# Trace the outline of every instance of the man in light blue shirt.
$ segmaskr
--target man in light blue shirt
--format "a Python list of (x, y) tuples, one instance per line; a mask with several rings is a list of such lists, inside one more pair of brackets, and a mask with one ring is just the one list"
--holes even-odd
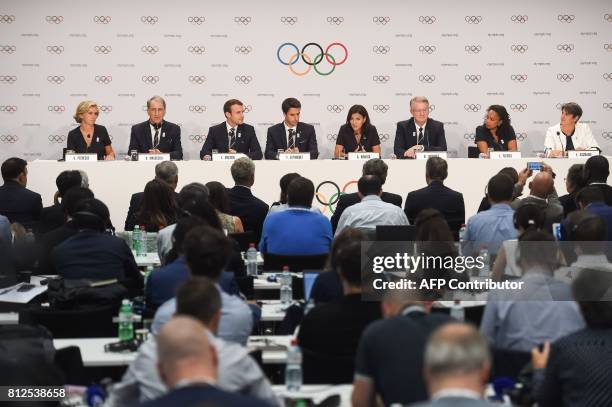
[(503, 241), (517, 238), (517, 231), (514, 226), (513, 219), (514, 212), (510, 205), (513, 196), (514, 184), (512, 180), (506, 175), (502, 174), (497, 174), (490, 179), (487, 186), (487, 196), (491, 204), (491, 208), (473, 216), (468, 220), (467, 227), (464, 239), (463, 252), (464, 255), (476, 255), (485, 245), (490, 253), (496, 253), (499, 247)]

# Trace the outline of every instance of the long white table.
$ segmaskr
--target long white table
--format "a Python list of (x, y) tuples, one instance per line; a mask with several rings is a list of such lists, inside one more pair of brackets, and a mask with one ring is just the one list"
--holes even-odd
[[(122, 161), (81, 163), (39, 160), (28, 163), (28, 187), (42, 195), (44, 206), (51, 205), (56, 186), (55, 179), (60, 172), (67, 169), (81, 169), (86, 171), (89, 177), (90, 185), (96, 196), (108, 205), (113, 223), (118, 230), (122, 230), (127, 212), (131, 194), (143, 190), (146, 183), (154, 177), (155, 162), (128, 162)], [(287, 161), (256, 161), (255, 183), (252, 189), (253, 194), (269, 204), (279, 199), (280, 190), (279, 181), (285, 173), (296, 172), (312, 180), (318, 191), (319, 199), (328, 202), (337, 191), (356, 192), (356, 181), (361, 175), (363, 161), (316, 160), (295, 162)], [(515, 160), (493, 160), (457, 158), (448, 160), (449, 175), (445, 185), (463, 193), (467, 218), (475, 213), (484, 194), (485, 186), (491, 176), (504, 167), (525, 168), (528, 161), (541, 161), (535, 158), (526, 158)], [(425, 186), (425, 160), (384, 160), (390, 166), (384, 190), (396, 193), (406, 197), (407, 193)], [(230, 172), (231, 162), (177, 161), (179, 169), (179, 182), (177, 190), (191, 182), (206, 182), (216, 180), (229, 187), (234, 185)], [(564, 177), (572, 164), (586, 161), (584, 159), (550, 159), (545, 161), (552, 166), (557, 175), (555, 185), (559, 194), (565, 194)], [(321, 208), (324, 214), (330, 215), (329, 209), (320, 204), (315, 197), (313, 206)], [(335, 183), (337, 187), (327, 181)]]

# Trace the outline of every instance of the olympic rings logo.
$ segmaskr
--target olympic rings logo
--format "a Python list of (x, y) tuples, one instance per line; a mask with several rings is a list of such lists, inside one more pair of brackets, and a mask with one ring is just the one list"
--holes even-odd
[(13, 15), (0, 15), (0, 23), (4, 23), (9, 24), (13, 23), (15, 20), (15, 16)]
[(251, 23), (251, 17), (243, 16), (238, 16), (233, 18), (235, 23), (245, 25), (245, 26)]
[(573, 15), (561, 15), (561, 14), (557, 16), (558, 21), (564, 23), (571, 23), (575, 20), (575, 16)]
[(520, 44), (515, 44), (511, 45), (511, 50), (516, 53), (522, 53), (520, 54), (527, 52), (528, 48), (528, 45)]
[(201, 143), (205, 141), (206, 137), (203, 135), (199, 135), (195, 134), (197, 135), (189, 135), (189, 140), (194, 143)]
[(476, 83), (480, 82), (481, 78), (481, 75), (475, 74), (466, 74), (464, 77), (465, 81), (469, 83)]
[(612, 131), (606, 131), (601, 133), (602, 138), (606, 140), (612, 140)]
[(522, 24), (527, 22), (528, 20), (528, 16), (526, 15), (512, 15), (511, 17), (511, 21), (516, 23), (520, 23)]
[(17, 77), (15, 76), (4, 75), (0, 75), (0, 83), (7, 84), (12, 84), (16, 82), (17, 81)]
[(465, 16), (465, 22), (469, 24), (479, 24), (481, 23), (483, 19), (482, 16)]
[(252, 106), (250, 105), (244, 105), (244, 112), (245, 114), (251, 112), (252, 110)]
[(58, 24), (62, 23), (64, 19), (63, 16), (46, 16), (46, 21), (51, 24)]
[[(324, 51), (320, 44), (313, 42), (308, 43), (302, 47), (301, 52), (295, 44), (288, 42), (280, 45), (277, 50), (277, 58), (280, 63), (287, 66), (292, 73), (297, 76), (304, 76), (308, 74), (312, 67), (320, 76), (326, 76), (331, 74), (335, 70), (337, 66), (345, 63), (348, 57), (348, 51), (345, 45), (338, 42), (334, 42), (328, 45)], [(344, 57), (339, 60), (330, 53), (331, 48), (335, 46), (342, 48), (345, 54)], [(284, 61), (281, 57), (281, 51), (286, 47), (294, 48), (294, 51), (287, 61)], [(318, 65), (325, 59), (333, 67), (328, 72), (323, 72), (318, 69)], [(306, 70), (299, 72), (295, 71), (293, 66), (300, 58), (307, 66)], [(313, 59), (304, 51), (311, 46), (318, 48), (319, 52)]]
[(565, 74), (559, 73), (561, 74), (557, 74), (557, 79), (562, 82), (569, 82), (573, 80), (574, 79), (574, 75), (572, 74)]
[(281, 23), (286, 24), (293, 25), (297, 23), (298, 21), (298, 17), (294, 16), (290, 17), (284, 16), (280, 18)]
[(99, 54), (107, 54), (111, 52), (112, 51), (112, 47), (111, 46), (107, 46), (101, 45), (103, 46), (96, 46), (94, 47), (94, 51)]
[(608, 22), (612, 22), (612, 14), (605, 14), (604, 16), (604, 20)]
[(372, 80), (376, 83), (381, 84), (385, 84), (391, 79), (389, 75), (373, 75)]
[(383, 114), (387, 113), (390, 109), (390, 105), (386, 105), (378, 104), (377, 105), (373, 105), (373, 111), (379, 113)]
[(249, 84), (252, 80), (253, 79), (251, 76), (241, 75), (236, 75), (234, 79), (236, 83), (241, 84)]
[(465, 104), (464, 106), (464, 110), (468, 112), (477, 112), (481, 110), (481, 105), (479, 104)]
[(155, 45), (144, 45), (140, 48), (143, 53), (152, 55), (157, 53), (159, 51), (159, 47)]
[(521, 83), (525, 82), (528, 78), (528, 75), (526, 74), (512, 74), (510, 78), (511, 78), (512, 81)]
[(430, 105), (429, 106), (429, 113), (433, 112), (435, 110), (435, 106), (436, 105), (432, 104)]
[(94, 16), (93, 20), (95, 23), (102, 24), (109, 24), (111, 21), (111, 17), (109, 16)]
[(16, 46), (12, 45), (0, 45), (0, 53), (7, 54), (13, 54), (16, 50)]
[(64, 49), (64, 47), (62, 46), (47, 46), (46, 49), (49, 53), (58, 55), (63, 53)]
[(510, 107), (511, 110), (517, 112), (523, 112), (527, 109), (527, 105), (525, 104), (511, 104)]
[[(159, 80), (159, 76), (144, 75), (141, 79), (144, 83), (152, 85), (157, 84)], [(145, 105), (145, 110), (147, 110), (146, 107)]]
[(387, 133), (382, 133), (378, 135), (381, 142), (385, 142), (389, 140), (390, 139), (390, 135)]
[(20, 138), (16, 135), (0, 135), (0, 142), (5, 143), (12, 143), (10, 144), (17, 142), (19, 139)]
[(333, 104), (335, 105), (327, 105), (327, 111), (333, 113), (340, 113), (344, 110), (344, 106), (342, 105), (337, 105)]
[(558, 111), (559, 110), (562, 108), (563, 104), (563, 103), (560, 102), (556, 104), (555, 107)]
[(62, 135), (49, 135), (48, 137), (48, 141), (52, 143), (62, 143), (66, 141), (66, 137)]
[(573, 51), (574, 49), (574, 45), (572, 44), (558, 44), (557, 46), (557, 50), (561, 52), (566, 52), (568, 53)]
[(188, 22), (192, 24), (199, 25), (203, 24), (205, 21), (205, 17), (203, 16), (189, 16), (187, 19)]
[(482, 46), (480, 45), (466, 45), (465, 48), (464, 48), (467, 53), (477, 54), (481, 52), (482, 50)]
[(145, 24), (155, 25), (158, 21), (158, 17), (156, 16), (141, 16), (140, 21)]
[(612, 51), (612, 44), (608, 43), (607, 43), (603, 45), (604, 49), (604, 50), (608, 51)]
[(431, 45), (422, 45), (420, 46), (419, 47), (419, 51), (422, 53), (431, 54), (435, 52), (437, 48), (435, 46)]
[(464, 133), (463, 137), (464, 137), (465, 140), (474, 140), (475, 138), (475, 137), (474, 133)]
[(386, 54), (390, 51), (390, 47), (387, 45), (376, 45), (372, 47), (372, 51), (377, 54)]
[(612, 80), (612, 73), (604, 73), (602, 77), (604, 77), (602, 78), (608, 81)]
[(113, 108), (112, 105), (100, 105), (99, 108), (100, 111), (106, 114), (111, 113)]
[[(344, 185), (342, 189), (335, 182), (331, 181), (323, 181), (316, 187), (315, 192), (315, 197), (319, 203), (323, 206), (323, 212), (324, 214), (328, 208), (332, 214), (335, 210), (335, 206), (339, 200), (340, 196), (347, 193), (347, 189), (352, 185), (357, 185), (357, 180), (353, 180), (348, 182)], [(327, 185), (331, 186), (335, 191), (329, 198), (323, 193), (322, 194), (321, 189)]]
[(340, 16), (328, 16), (326, 20), (329, 24), (339, 25), (343, 23), (344, 22), (344, 18)]
[(46, 77), (47, 81), (53, 84), (57, 84), (58, 85), (63, 83), (66, 77), (62, 76), (51, 75)]
[(189, 105), (189, 111), (193, 113), (204, 113), (207, 109), (205, 105)]
[(326, 137), (328, 141), (330, 141), (331, 142), (336, 140), (337, 138), (337, 134), (328, 133)]
[(251, 51), (252, 53), (252, 48), (251, 46), (247, 46), (239, 45), (240, 46), (235, 46), (234, 51), (235, 53), (243, 55), (248, 55)]
[(206, 81), (206, 77), (202, 75), (190, 75), (188, 78), (189, 82), (193, 84), (201, 85), (202, 84)]
[(612, 102), (604, 102), (602, 105), (603, 109), (608, 110), (612, 110)]
[(201, 55), (205, 53), (205, 47), (203, 46), (189, 46), (187, 51), (193, 54)]
[(101, 84), (107, 85), (108, 84), (112, 81), (112, 76), (110, 75), (98, 75), (96, 76), (95, 77), (95, 81)]
[(389, 16), (376, 16), (372, 18), (373, 23), (380, 25), (384, 25), (388, 24), (391, 20)]
[(419, 16), (418, 21), (422, 23), (423, 24), (431, 24), (435, 23), (436, 19), (436, 17), (434, 16)]
[(523, 141), (528, 138), (528, 134), (524, 132), (518, 132), (520, 133), (516, 133), (516, 137), (518, 141)]
[(49, 105), (48, 107), (48, 111), (54, 113), (61, 113), (65, 111), (65, 106), (61, 105)]
[(420, 74), (418, 78), (419, 81), (425, 83), (432, 83), (434, 82), (436, 78), (435, 75), (431, 74)]
[(17, 106), (11, 105), (0, 105), (0, 112), (10, 113), (14, 113), (18, 110)]

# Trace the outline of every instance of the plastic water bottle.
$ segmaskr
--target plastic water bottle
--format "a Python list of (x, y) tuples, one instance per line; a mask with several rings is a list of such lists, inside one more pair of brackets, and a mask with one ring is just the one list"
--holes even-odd
[(120, 341), (131, 341), (134, 337), (133, 317), (132, 304), (128, 299), (123, 299), (121, 307), (119, 313), (119, 323), (118, 336)]
[(137, 256), (146, 256), (148, 252), (147, 241), (147, 233), (144, 225), (141, 225), (140, 230), (140, 253), (137, 253)]
[(479, 252), (479, 257), (481, 257), (483, 263), (483, 267), (480, 270), (479, 276), (482, 277), (489, 277), (490, 273), (490, 257), (488, 247), (484, 244)]
[(462, 224), (459, 230), (458, 236), (459, 238), (459, 254), (462, 255), (463, 250), (463, 246), (465, 243), (465, 237), (467, 228), (465, 224)]
[(149, 266), (146, 266), (144, 277), (144, 284), (146, 290), (146, 286), (151, 273), (152, 273), (154, 269), (152, 265), (147, 265)]
[(132, 245), (132, 250), (137, 254), (137, 256), (140, 251), (140, 243), (141, 245), (140, 236), (140, 230), (139, 225), (135, 225), (131, 235)]
[(257, 276), (257, 250), (254, 243), (251, 243), (246, 253), (246, 260), (247, 276)]
[(289, 306), (292, 302), (293, 298), (292, 291), (292, 277), (289, 271), (289, 267), (284, 265), (281, 278), (280, 298), (282, 306)]
[(302, 383), (302, 354), (297, 342), (297, 339), (293, 338), (287, 352), (287, 361), (285, 373), (285, 383), (287, 391), (296, 392), (300, 390)]
[(455, 300), (452, 305), (450, 311), (450, 317), (460, 322), (465, 321), (465, 312), (464, 308), (459, 300)]

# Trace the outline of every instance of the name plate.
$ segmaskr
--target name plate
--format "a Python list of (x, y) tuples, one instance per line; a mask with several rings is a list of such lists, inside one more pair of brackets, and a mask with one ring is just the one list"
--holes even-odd
[(212, 160), (215, 161), (233, 161), (239, 158), (246, 157), (247, 157), (245, 154), (241, 153), (232, 154), (228, 153), (219, 153), (215, 154), (212, 154)]
[(380, 158), (380, 154), (379, 153), (371, 152), (349, 152), (348, 155), (348, 159), (351, 160), (368, 160), (376, 158)]
[(568, 157), (569, 158), (586, 158), (599, 155), (599, 150), (575, 150), (577, 151), (570, 150), (572, 151), (567, 151)]
[(138, 161), (159, 161), (157, 162), (166, 161), (170, 161), (170, 154), (168, 153), (155, 154), (141, 153), (142, 154), (138, 154)]
[(97, 154), (66, 154), (65, 157), (65, 161), (68, 162), (96, 162), (98, 161)]
[(521, 157), (521, 152), (498, 151), (492, 151), (488, 154), (490, 155), (490, 159), (520, 159)]
[(435, 151), (431, 151), (429, 152), (417, 152), (416, 155), (416, 159), (419, 160), (426, 160), (431, 157), (438, 157), (446, 160), (448, 156), (447, 152), (443, 152), (441, 151), (439, 152)]
[(279, 160), (310, 160), (310, 153), (306, 152), (307, 153), (280, 153), (279, 156)]

